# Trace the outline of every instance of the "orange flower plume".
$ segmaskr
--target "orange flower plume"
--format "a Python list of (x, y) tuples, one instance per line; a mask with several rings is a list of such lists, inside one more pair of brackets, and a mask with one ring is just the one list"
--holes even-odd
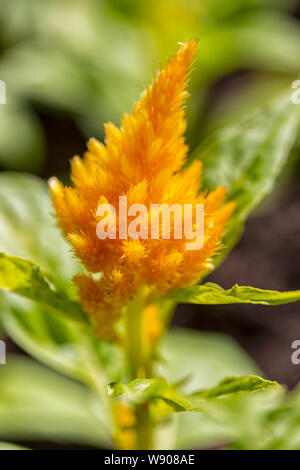
[[(74, 187), (65, 187), (55, 178), (50, 179), (50, 189), (58, 220), (66, 236), (73, 246), (75, 253), (82, 261), (89, 274), (80, 274), (74, 277), (82, 304), (97, 328), (99, 336), (108, 338), (113, 337), (116, 323), (122, 314), (122, 310), (141, 286), (145, 285), (161, 294), (196, 282), (202, 274), (212, 269), (212, 257), (220, 246), (224, 226), (233, 211), (233, 203), (224, 204), (225, 188), (220, 187), (208, 194), (198, 192), (202, 164), (198, 161), (182, 170), (185, 163), (188, 149), (183, 136), (186, 128), (183, 105), (187, 95), (186, 88), (189, 75), (189, 68), (197, 47), (195, 40), (181, 46), (176, 54), (163, 70), (159, 71), (153, 83), (134, 106), (132, 114), (123, 116), (121, 127), (117, 128), (111, 122), (105, 125), (105, 145), (93, 138), (87, 143), (88, 150), (82, 159), (77, 156), (71, 162), (71, 177)], [(100, 203), (108, 203), (117, 208), (120, 196), (127, 196), (128, 206), (135, 203), (143, 204), (150, 210), (151, 204), (200, 204), (204, 204), (204, 243), (202, 249), (195, 251), (186, 250), (186, 239), (162, 239), (161, 232), (158, 239), (118, 239), (118, 212), (116, 239), (99, 240), (96, 231), (99, 218), (96, 211)], [(91, 273), (102, 273), (97, 278)]]

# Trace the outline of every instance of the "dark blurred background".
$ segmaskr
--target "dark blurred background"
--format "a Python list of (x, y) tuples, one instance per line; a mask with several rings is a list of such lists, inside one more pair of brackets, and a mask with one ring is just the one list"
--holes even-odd
[[(82, 154), (87, 139), (92, 136), (103, 139), (103, 123), (111, 119), (118, 125), (123, 112), (128, 112), (160, 64), (176, 50), (177, 43), (196, 37), (200, 39), (200, 48), (190, 86), (191, 97), (188, 103), (188, 142), (192, 150), (208, 135), (220, 126), (237, 120), (299, 77), (300, 69), (300, 2), (290, 0), (150, 0), (33, 0), (0, 0), (0, 79), (6, 82), (8, 103), (0, 106), (0, 171), (31, 172), (45, 179), (53, 175), (68, 181), (69, 159), (75, 154)], [(248, 221), (242, 239), (224, 263), (209, 279), (229, 289), (234, 283), (272, 289), (287, 290), (300, 289), (300, 153), (297, 145), (280, 179), (277, 190)], [(224, 306), (180, 306), (173, 321), (178, 325), (203, 330), (225, 332), (235, 338), (256, 361), (267, 377), (286, 384), (292, 388), (300, 379), (300, 367), (291, 363), (291, 343), (300, 337), (300, 307), (298, 303), (277, 307), (268, 307), (244, 305)], [(14, 344), (9, 343), (10, 350), (19, 351)]]

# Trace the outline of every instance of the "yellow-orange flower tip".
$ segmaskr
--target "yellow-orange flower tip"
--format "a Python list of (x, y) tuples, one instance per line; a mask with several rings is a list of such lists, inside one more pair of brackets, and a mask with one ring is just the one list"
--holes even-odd
[(48, 184), (51, 192), (56, 193), (54, 192), (59, 192), (62, 186), (62, 185), (58, 179), (54, 176), (50, 177), (52, 178), (49, 178)]
[[(209, 193), (199, 192), (201, 172), (201, 163), (196, 161), (184, 169), (188, 149), (184, 139), (185, 123), (183, 107), (190, 67), (198, 42), (194, 40), (182, 45), (163, 70), (158, 72), (153, 82), (134, 106), (132, 114), (124, 114), (120, 129), (110, 123), (105, 124), (105, 145), (93, 138), (88, 141), (88, 150), (82, 159), (76, 156), (71, 163), (71, 177), (74, 187), (65, 187), (54, 177), (48, 183), (59, 223), (77, 255), (90, 273), (104, 273), (99, 281), (88, 275), (75, 276), (74, 281), (77, 286), (81, 302), (96, 326), (99, 336), (107, 337), (115, 335), (115, 324), (121, 317), (123, 308), (142, 285), (146, 285), (162, 293), (194, 283), (212, 264), (213, 257), (220, 247), (225, 224), (230, 217), (234, 208), (233, 203), (224, 203), (225, 188), (220, 187)], [(116, 229), (116, 238), (100, 239), (97, 234), (98, 214), (97, 210), (100, 203), (111, 204), (116, 210), (117, 222), (120, 216), (119, 196), (127, 196), (128, 205), (141, 202), (147, 209), (149, 226), (151, 215), (151, 204), (192, 204), (193, 208), (198, 204), (204, 204), (204, 242), (202, 248), (196, 251), (187, 251), (186, 246), (187, 239), (162, 239), (162, 231), (159, 238), (135, 239), (119, 237), (119, 224)]]

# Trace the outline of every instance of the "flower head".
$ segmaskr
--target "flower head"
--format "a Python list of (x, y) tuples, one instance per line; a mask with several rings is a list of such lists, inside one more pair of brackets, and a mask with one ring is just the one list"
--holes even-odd
[[(134, 106), (132, 114), (123, 116), (120, 129), (109, 123), (105, 125), (105, 145), (93, 138), (87, 143), (88, 150), (82, 159), (76, 156), (71, 163), (71, 177), (74, 187), (65, 187), (55, 178), (50, 179), (50, 188), (59, 223), (75, 252), (90, 273), (103, 273), (97, 281), (92, 274), (82, 274), (75, 276), (74, 281), (78, 288), (81, 301), (97, 327), (100, 336), (109, 337), (113, 336), (115, 324), (122, 314), (122, 309), (139, 288), (145, 285), (158, 292), (163, 293), (196, 282), (203, 273), (211, 269), (213, 256), (219, 248), (225, 224), (233, 210), (233, 203), (224, 204), (225, 188), (220, 187), (208, 194), (199, 192), (201, 164), (198, 160), (184, 170), (188, 148), (183, 137), (186, 127), (183, 105), (187, 95), (186, 90), (190, 66), (197, 47), (195, 40), (181, 46), (165, 68), (159, 71), (154, 81)], [(140, 239), (120, 238), (100, 240), (97, 235), (98, 216), (97, 211), (99, 204), (106, 203), (118, 207), (120, 196), (127, 196), (128, 206), (136, 203), (143, 204), (150, 209), (147, 216), (151, 217), (151, 204), (158, 204), (204, 204), (204, 243), (199, 251), (186, 251), (186, 239), (162, 239), (162, 228), (157, 239)], [(117, 222), (117, 234), (120, 226)]]

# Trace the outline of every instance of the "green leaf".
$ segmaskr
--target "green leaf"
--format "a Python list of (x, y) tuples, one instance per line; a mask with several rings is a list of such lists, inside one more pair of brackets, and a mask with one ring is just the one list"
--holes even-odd
[(89, 389), (50, 370), (27, 358), (14, 356), (8, 356), (6, 365), (0, 368), (0, 440), (44, 440), (65, 443), (75, 443), (107, 448), (111, 446), (111, 441), (109, 436), (110, 428), (110, 422), (106, 410)]
[(156, 378), (150, 379), (135, 379), (126, 384), (118, 382), (111, 383), (107, 387), (108, 395), (114, 398), (124, 394), (132, 404), (139, 404), (149, 402), (150, 400), (159, 398), (163, 399), (168, 403), (172, 404), (176, 410), (182, 410), (190, 408), (190, 404), (189, 401), (179, 394), (174, 387), (169, 386), (164, 379)]
[(30, 355), (59, 371), (67, 375), (78, 379), (86, 383), (88, 382), (88, 372), (87, 361), (84, 357), (82, 343), (83, 334), (82, 329), (77, 323), (68, 321), (64, 318), (54, 314), (48, 309), (35, 302), (30, 301), (18, 296), (13, 295), (3, 292), (0, 296), (0, 303), (2, 307), (0, 318), (4, 329), (7, 335), (13, 339), (16, 344)]
[(6, 442), (0, 442), (0, 450), (29, 450), (29, 449), (22, 446), (17, 445), (12, 443)]
[(155, 375), (163, 377), (170, 383), (181, 383), (181, 389), (187, 394), (193, 394), (200, 386), (204, 388), (210, 388), (228, 376), (243, 376), (252, 374), (256, 375), (262, 373), (253, 361), (233, 339), (226, 335), (220, 333), (204, 332), (180, 328), (172, 328), (164, 337), (159, 347), (158, 353), (161, 360), (156, 367)]
[(6, 334), (14, 340), (16, 344), (30, 355), (62, 373), (78, 380), (95, 389), (103, 390), (101, 398), (106, 399), (104, 388), (105, 384), (112, 380), (119, 380), (120, 372), (124, 359), (121, 349), (109, 343), (101, 341), (94, 337), (93, 333), (77, 322), (70, 321), (65, 317), (53, 314), (50, 309), (21, 297), (4, 292), (0, 296), (1, 309), (0, 314), (1, 322)]
[(87, 319), (79, 304), (70, 300), (62, 293), (57, 291), (55, 288), (41, 271), (39, 267), (30, 261), (15, 257), (10, 256), (0, 253), (0, 288), (5, 289), (24, 297), (41, 303), (44, 305), (53, 309), (58, 313), (67, 317), (85, 324), (87, 323)]
[(244, 222), (252, 210), (273, 190), (274, 184), (287, 158), (296, 138), (299, 115), (298, 109), (291, 101), (290, 96), (284, 96), (269, 103), (252, 115), (237, 123), (218, 131), (193, 152), (192, 157), (203, 161), (203, 188), (210, 190), (220, 186), (226, 186), (227, 192), (227, 199), (236, 202), (236, 210), (227, 226), (223, 242), (225, 247), (216, 259), (216, 264), (223, 260), (229, 251), (239, 239), (243, 230)]
[(201, 392), (196, 392), (191, 396), (194, 398), (199, 398), (207, 400), (209, 399), (222, 398), (225, 396), (242, 392), (246, 392), (248, 393), (265, 390), (270, 387), (279, 386), (277, 382), (266, 380), (254, 375), (251, 375), (247, 377), (229, 377), (220, 382), (217, 386), (210, 389), (199, 391)]
[(248, 449), (262, 448), (272, 435), (272, 430), (263, 428), (262, 424), (266, 415), (274, 410), (282, 400), (284, 389), (275, 382), (266, 381), (257, 377), (250, 377), (232, 378), (226, 379), (216, 387), (201, 392), (190, 398), (194, 411), (200, 411), (200, 413), (183, 412), (171, 415), (176, 428), (175, 448), (182, 448), (201, 447), (205, 448), (213, 446), (221, 448), (229, 444), (237, 448)]
[[(220, 333), (204, 332), (179, 328), (172, 328), (164, 337), (158, 351), (161, 360), (155, 370), (155, 375), (166, 379), (169, 384), (180, 384), (180, 392), (186, 395), (193, 395), (199, 388), (208, 389), (212, 388), (226, 377), (235, 376), (260, 375), (261, 371), (253, 361), (233, 339), (226, 335)], [(249, 427), (249, 422), (251, 415), (253, 422), (254, 412), (259, 421), (262, 412), (277, 400), (278, 391), (272, 388), (260, 394), (239, 394), (239, 400), (235, 399), (231, 408), (229, 398), (215, 402), (212, 408), (214, 413), (212, 417), (206, 413), (196, 413), (184, 412), (172, 414), (168, 421), (164, 420), (162, 425), (158, 427), (156, 443), (158, 449), (207, 448), (216, 447), (222, 445), (226, 442), (233, 442), (236, 437), (242, 429)], [(218, 409), (226, 402), (226, 414), (223, 409), (218, 413)], [(167, 410), (165, 402), (161, 413)], [(235, 413), (234, 407), (238, 407), (238, 402), (242, 402)]]
[(126, 384), (118, 382), (112, 383), (107, 386), (107, 391), (110, 396), (114, 398), (124, 395), (133, 404), (149, 403), (154, 400), (160, 399), (165, 401), (168, 405), (172, 406), (174, 411), (205, 411), (209, 408), (206, 402), (219, 399), (223, 400), (226, 397), (233, 397), (231, 395), (244, 394), (266, 390), (271, 387), (279, 387), (278, 383), (262, 379), (262, 378), (252, 375), (247, 377), (231, 377), (225, 379), (219, 384), (215, 388), (198, 391), (191, 395), (183, 395), (174, 387), (169, 385), (165, 380), (160, 378), (142, 379), (135, 379)]
[(174, 422), (167, 427), (174, 435), (173, 447), (180, 449), (185, 448), (211, 448), (209, 447), (221, 448), (225, 445), (234, 445), (238, 448), (249, 449), (262, 448), (266, 441), (270, 439), (272, 431), (265, 428), (262, 425), (266, 415), (274, 410), (280, 403), (284, 394), (283, 388), (277, 385), (274, 385), (263, 389), (257, 392), (246, 392), (229, 394), (219, 398), (206, 400), (197, 404), (203, 412), (199, 413), (195, 413), (185, 412), (173, 414), (170, 419)]
[[(298, 385), (293, 391), (289, 393), (275, 409), (269, 410), (269, 412), (265, 414), (264, 418), (261, 422), (261, 428), (255, 446), (259, 449), (294, 450), (300, 450), (300, 390)], [(259, 439), (260, 435), (264, 435), (266, 437), (263, 441)]]
[(299, 301), (300, 299), (300, 290), (281, 292), (273, 290), (265, 290), (247, 286), (242, 286), (234, 285), (231, 289), (225, 290), (216, 284), (212, 283), (207, 283), (202, 285), (198, 285), (186, 288), (180, 289), (169, 296), (172, 299), (178, 302), (187, 303), (209, 305), (245, 303), (251, 304), (270, 305), (279, 305)]

